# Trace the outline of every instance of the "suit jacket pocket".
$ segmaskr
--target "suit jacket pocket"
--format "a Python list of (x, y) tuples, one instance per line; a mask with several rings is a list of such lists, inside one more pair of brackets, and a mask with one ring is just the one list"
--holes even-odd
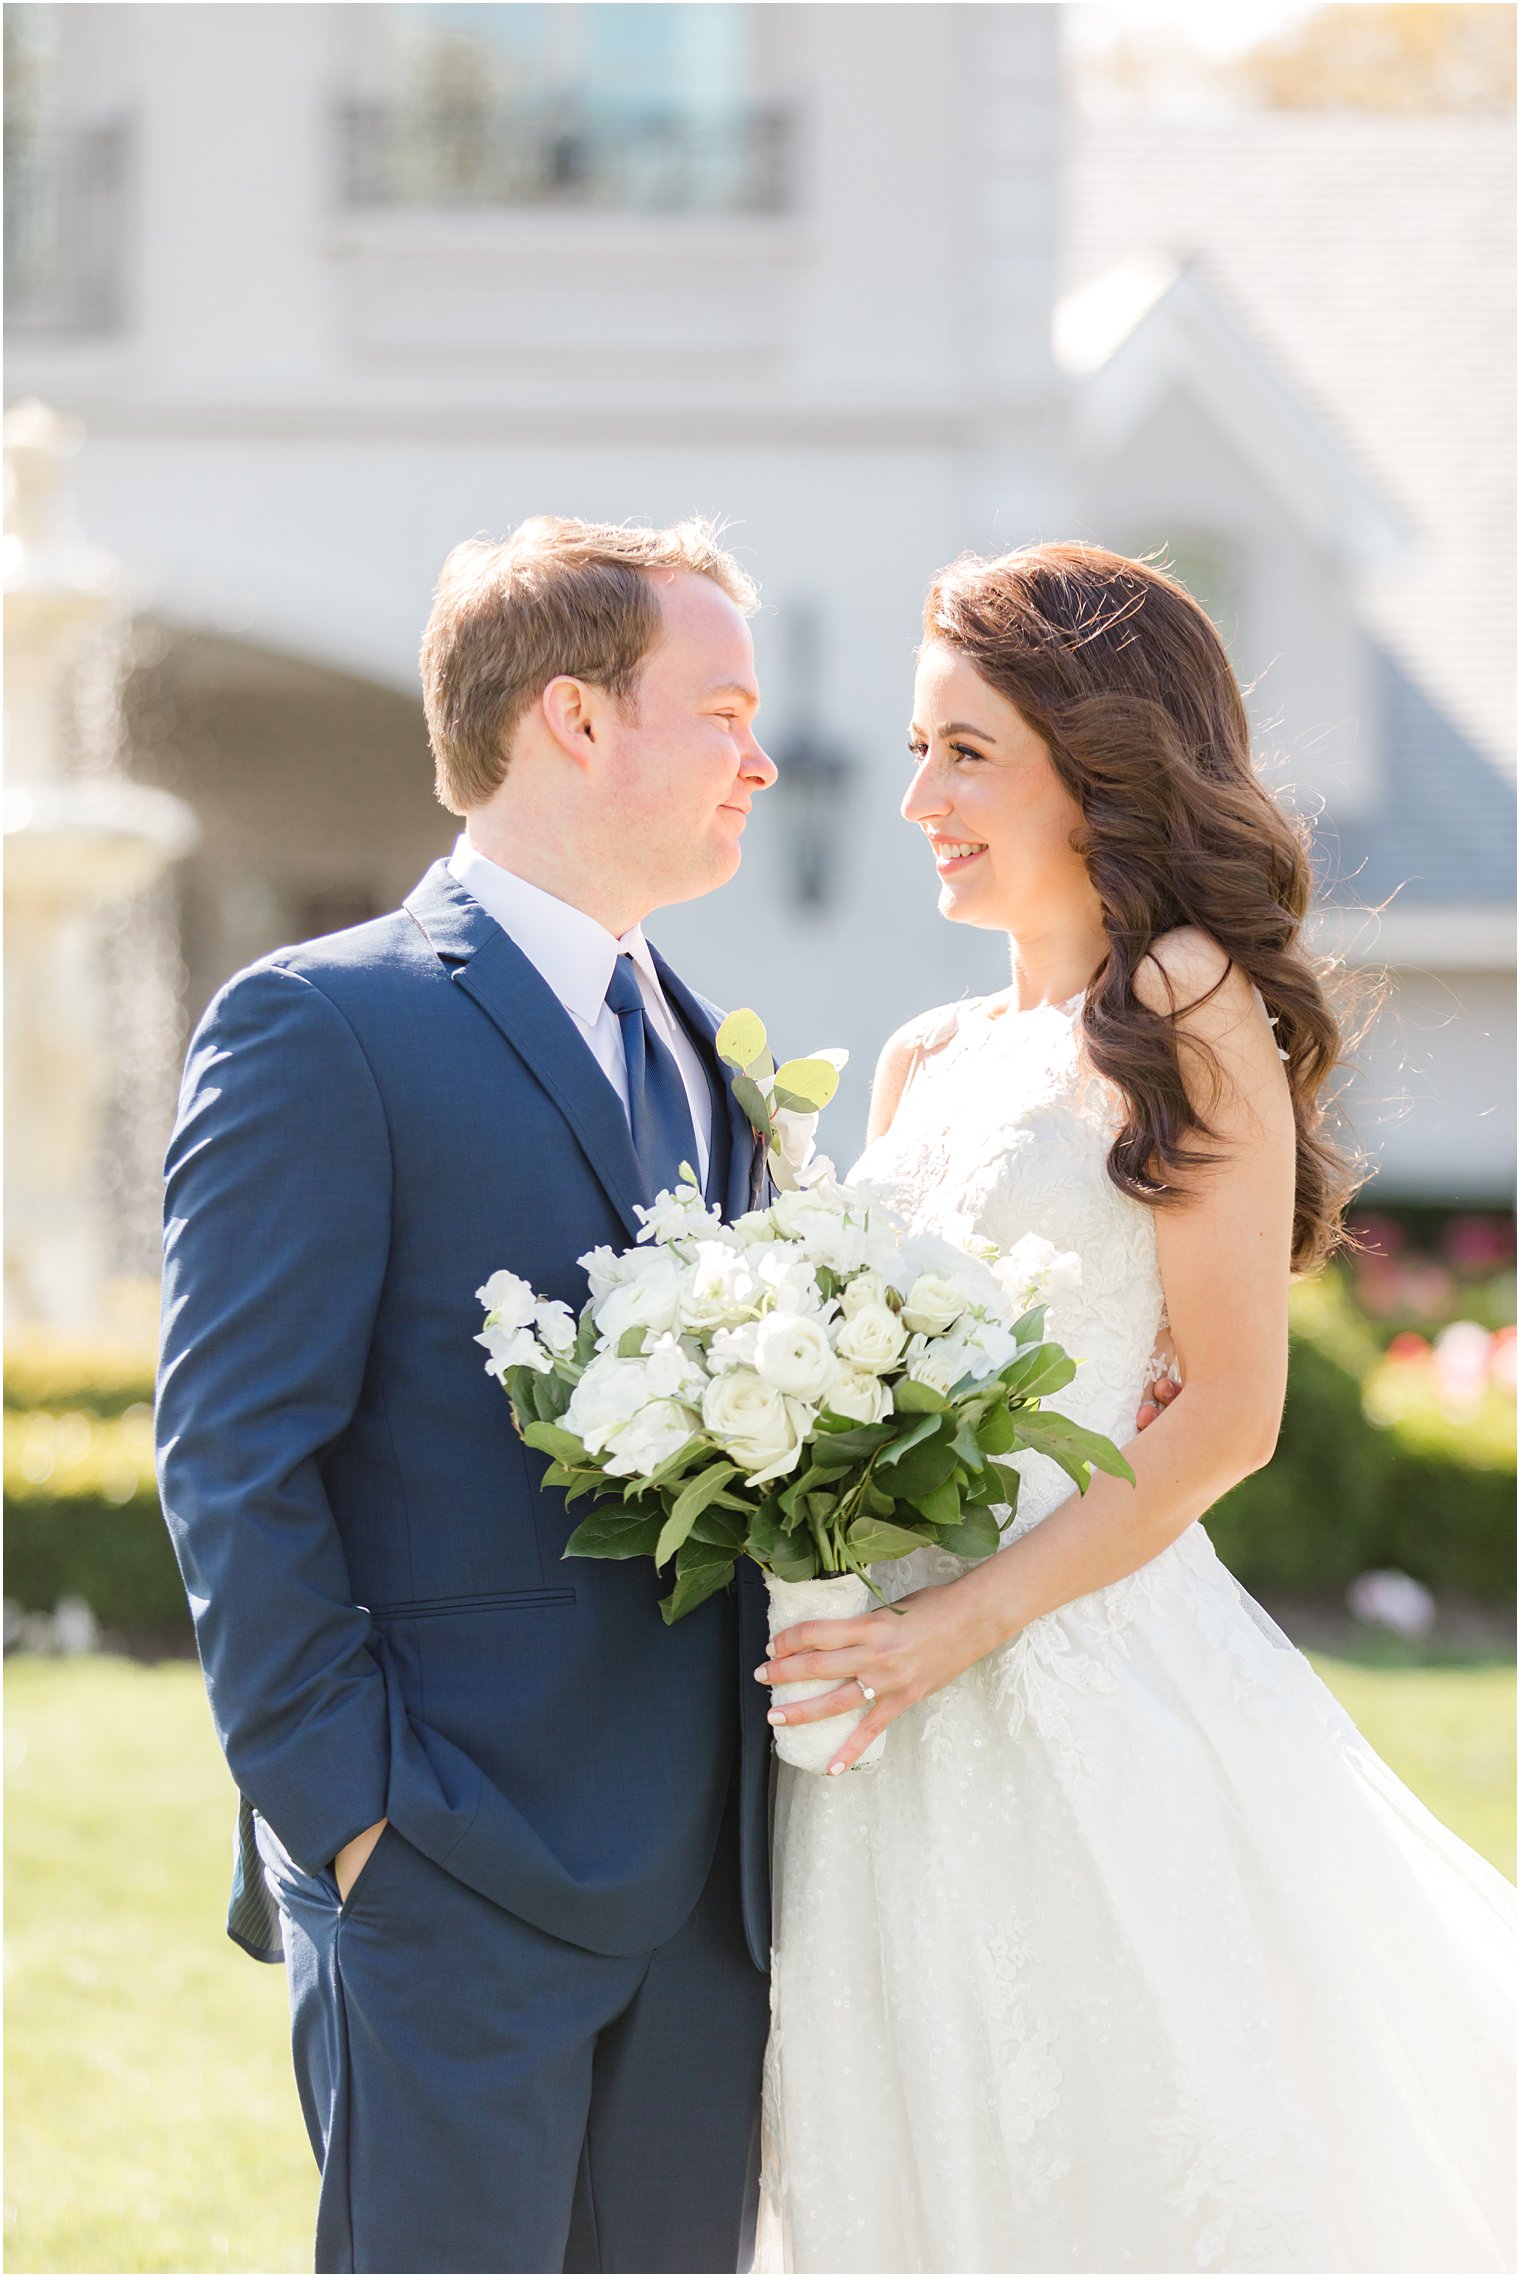
[(365, 1608), (375, 1620), (410, 1620), (505, 1609), (569, 1605), (575, 1602), (574, 1588), (561, 1585), (514, 1590), (442, 1596), (380, 1603)]

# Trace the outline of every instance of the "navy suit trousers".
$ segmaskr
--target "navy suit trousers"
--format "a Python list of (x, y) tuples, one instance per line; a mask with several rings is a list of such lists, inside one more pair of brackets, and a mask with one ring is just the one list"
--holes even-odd
[(469, 1888), (387, 1826), (344, 1903), (330, 1868), (313, 1875), (295, 1864), (264, 1820), (257, 1841), (284, 1920), (296, 2072), (305, 2121), (322, 2174), (315, 2255), (317, 2271), (458, 2272), (730, 2272), (750, 2265), (757, 2197), (761, 2066), (768, 2021), (768, 1986), (747, 1951), (741, 1908), (734, 1794), (699, 1903), (676, 1933), (650, 1953), (603, 1957), (545, 1934)]

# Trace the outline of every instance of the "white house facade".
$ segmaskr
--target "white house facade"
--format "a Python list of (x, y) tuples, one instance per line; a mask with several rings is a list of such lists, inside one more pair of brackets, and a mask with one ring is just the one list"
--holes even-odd
[(1077, 533), (1128, 549), (1164, 543), (1229, 633), (1271, 735), (1357, 871), (1339, 895), (1386, 900), (1407, 847), (1388, 815), (1414, 778), (1448, 835), (1436, 888), (1395, 896), (1378, 945), (1421, 1024), (1422, 1091), (1368, 1136), (1393, 1198), (1502, 1198), (1513, 1140), (1510, 889), (1494, 850), (1508, 790), (1486, 710), (1477, 726), (1381, 637), (1373, 602), (1421, 539), (1415, 516), (1188, 245), (1072, 244), (1068, 213), (1084, 160), (1063, 85), (1061, 8), (1027, 5), (326, 5), (24, 5), (12, 7), (24, 103), (8, 221), (9, 398), (38, 397), (84, 422), (75, 480), (82, 527), (131, 569), (140, 629), (126, 700), (131, 771), (184, 797), (202, 825), (180, 892), (190, 1015), (229, 971), (278, 942), (394, 904), (456, 828), (433, 800), (416, 687), (417, 644), (439, 562), (455, 541), (548, 510), (612, 520), (718, 513), (761, 584), (762, 731), (783, 773), (755, 815), (739, 880), (651, 926), (666, 951), (717, 999), (755, 1003), (792, 1049), (844, 1043), (855, 1057), (832, 1124), (842, 1154), (861, 1136), (868, 1071), (884, 1035), (913, 1010), (1001, 982), (1004, 945), (941, 923), (926, 851), (897, 815), (920, 598), (929, 573), (959, 551)]

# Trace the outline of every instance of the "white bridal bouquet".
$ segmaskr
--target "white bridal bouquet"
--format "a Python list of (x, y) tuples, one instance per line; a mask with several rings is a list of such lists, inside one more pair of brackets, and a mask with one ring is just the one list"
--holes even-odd
[[(1031, 1235), (1009, 1252), (906, 1232), (890, 1212), (836, 1180), (831, 1162), (811, 1152), (815, 1119), (837, 1084), (838, 1053), (773, 1067), (760, 1021), (748, 1011), (726, 1020), (716, 1040), (745, 1111), (767, 1143), (777, 1199), (726, 1225), (687, 1172), (647, 1210), (633, 1249), (596, 1248), (582, 1258), (591, 1293), (578, 1318), (503, 1269), (482, 1286), (488, 1371), (505, 1386), (523, 1440), (551, 1458), (543, 1483), (593, 1503), (568, 1540), (566, 1556), (652, 1559), (674, 1579), (661, 1611), (673, 1623), (726, 1585), (743, 1555), (766, 1573), (773, 1633), (804, 1618), (850, 1618), (877, 1597), (868, 1569), (933, 1543), (971, 1560), (995, 1552), (1020, 1486), (1010, 1455), (1031, 1448), (1055, 1460), (1084, 1492), (1093, 1469), (1133, 1476), (1111, 1441), (1040, 1405), (1074, 1377), (1075, 1361), (1042, 1334), (1048, 1292), (1078, 1261)], [(800, 1767), (823, 1770), (859, 1713), (777, 1730), (778, 1752)], [(778, 1701), (827, 1689), (816, 1682), (775, 1688)]]

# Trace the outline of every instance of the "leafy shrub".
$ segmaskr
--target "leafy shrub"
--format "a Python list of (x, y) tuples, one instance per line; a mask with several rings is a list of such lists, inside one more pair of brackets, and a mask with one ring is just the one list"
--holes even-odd
[(1380, 1361), (1380, 1346), (1336, 1277), (1329, 1276), (1295, 1291), (1288, 1399), (1277, 1452), (1270, 1466), (1247, 1479), (1209, 1513), (1205, 1525), (1221, 1556), (1246, 1587), (1263, 1594), (1340, 1592), (1356, 1574), (1371, 1567), (1397, 1567), (1432, 1587), (1500, 1601), (1513, 1597), (1515, 1576), (1515, 1462), (1513, 1428), (1488, 1409), (1469, 1426), (1415, 1401), (1377, 1422), (1367, 1414), (1366, 1388)]

